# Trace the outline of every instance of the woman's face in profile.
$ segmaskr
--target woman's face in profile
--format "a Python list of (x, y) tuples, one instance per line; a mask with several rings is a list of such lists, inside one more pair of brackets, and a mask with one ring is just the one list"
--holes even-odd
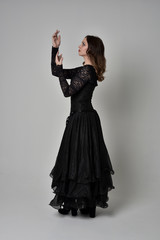
[(78, 49), (79, 56), (86, 56), (87, 55), (86, 50), (87, 52), (88, 46), (87, 40), (88, 39), (84, 38), (79, 46), (79, 51)]

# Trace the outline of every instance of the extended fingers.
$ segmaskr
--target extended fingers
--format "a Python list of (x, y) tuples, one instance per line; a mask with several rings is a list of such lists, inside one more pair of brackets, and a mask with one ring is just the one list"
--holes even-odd
[(55, 58), (56, 63), (58, 60), (58, 51), (55, 57)]
[(62, 54), (59, 55), (59, 50), (56, 55), (56, 57), (59, 61), (62, 57)]
[(59, 56), (59, 50), (56, 55), (55, 62), (56, 60), (56, 64), (62, 64), (63, 58), (61, 53)]
[(51, 36), (56, 37), (57, 37), (57, 36), (60, 31), (59, 30), (55, 30), (57, 31)]

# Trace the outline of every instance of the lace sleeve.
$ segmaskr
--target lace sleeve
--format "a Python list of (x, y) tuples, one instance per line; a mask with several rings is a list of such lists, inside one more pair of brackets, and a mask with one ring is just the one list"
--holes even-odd
[(73, 77), (71, 81), (71, 84), (69, 85), (64, 75), (62, 65), (57, 65), (58, 72), (60, 85), (63, 93), (65, 97), (67, 97), (71, 96), (77, 92), (81, 89), (82, 89), (85, 84), (89, 81), (91, 80), (91, 70), (89, 66), (86, 66), (88, 65), (79, 68), (76, 73)]
[[(55, 58), (59, 48), (56, 48), (52, 46), (51, 57), (51, 69), (52, 75), (59, 77), (59, 71), (55, 62)], [(65, 78), (70, 79), (76, 74), (76, 72), (77, 68), (72, 68), (74, 69), (63, 69), (63, 73)]]

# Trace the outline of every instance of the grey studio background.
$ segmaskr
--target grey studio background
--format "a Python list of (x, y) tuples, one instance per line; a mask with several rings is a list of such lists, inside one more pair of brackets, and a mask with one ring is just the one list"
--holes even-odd
[[(159, 204), (160, 196), (159, 189), (160, 177), (159, 173), (160, 165), (160, 157), (159, 146), (160, 134), (159, 91), (160, 87), (159, 74), (160, 39), (159, 22), (160, 1), (152, 0), (129, 1), (125, 0), (73, 1), (48, 1), (0, 0), (0, 7), (0, 112), (0, 227), (0, 239), (6, 240), (13, 239), (56, 240), (79, 239), (109, 239), (113, 240), (158, 239), (160, 233), (158, 224), (160, 211)], [(70, 110), (70, 99), (63, 96), (58, 79), (52, 75), (50, 66), (51, 58), (52, 34), (59, 28), (62, 39), (60, 49), (64, 57), (63, 64), (64, 68), (71, 68), (82, 65), (83, 59), (78, 54), (78, 47), (84, 37), (88, 34), (100, 36), (105, 44), (105, 51), (107, 62), (106, 78), (95, 90), (92, 102), (100, 117), (105, 141), (115, 172), (113, 179), (116, 188), (109, 193), (109, 207), (105, 209), (97, 208), (97, 215), (95, 219), (79, 215), (73, 218), (71, 215), (63, 216), (48, 205), (50, 201), (54, 196), (50, 187), (51, 181), (49, 174), (54, 164), (65, 126), (65, 122)]]

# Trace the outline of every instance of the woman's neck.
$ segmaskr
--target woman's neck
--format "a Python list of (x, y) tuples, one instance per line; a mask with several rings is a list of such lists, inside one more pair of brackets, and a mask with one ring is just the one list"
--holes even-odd
[(82, 58), (84, 58), (84, 65), (90, 64), (88, 65), (93, 65), (89, 58), (87, 56)]

